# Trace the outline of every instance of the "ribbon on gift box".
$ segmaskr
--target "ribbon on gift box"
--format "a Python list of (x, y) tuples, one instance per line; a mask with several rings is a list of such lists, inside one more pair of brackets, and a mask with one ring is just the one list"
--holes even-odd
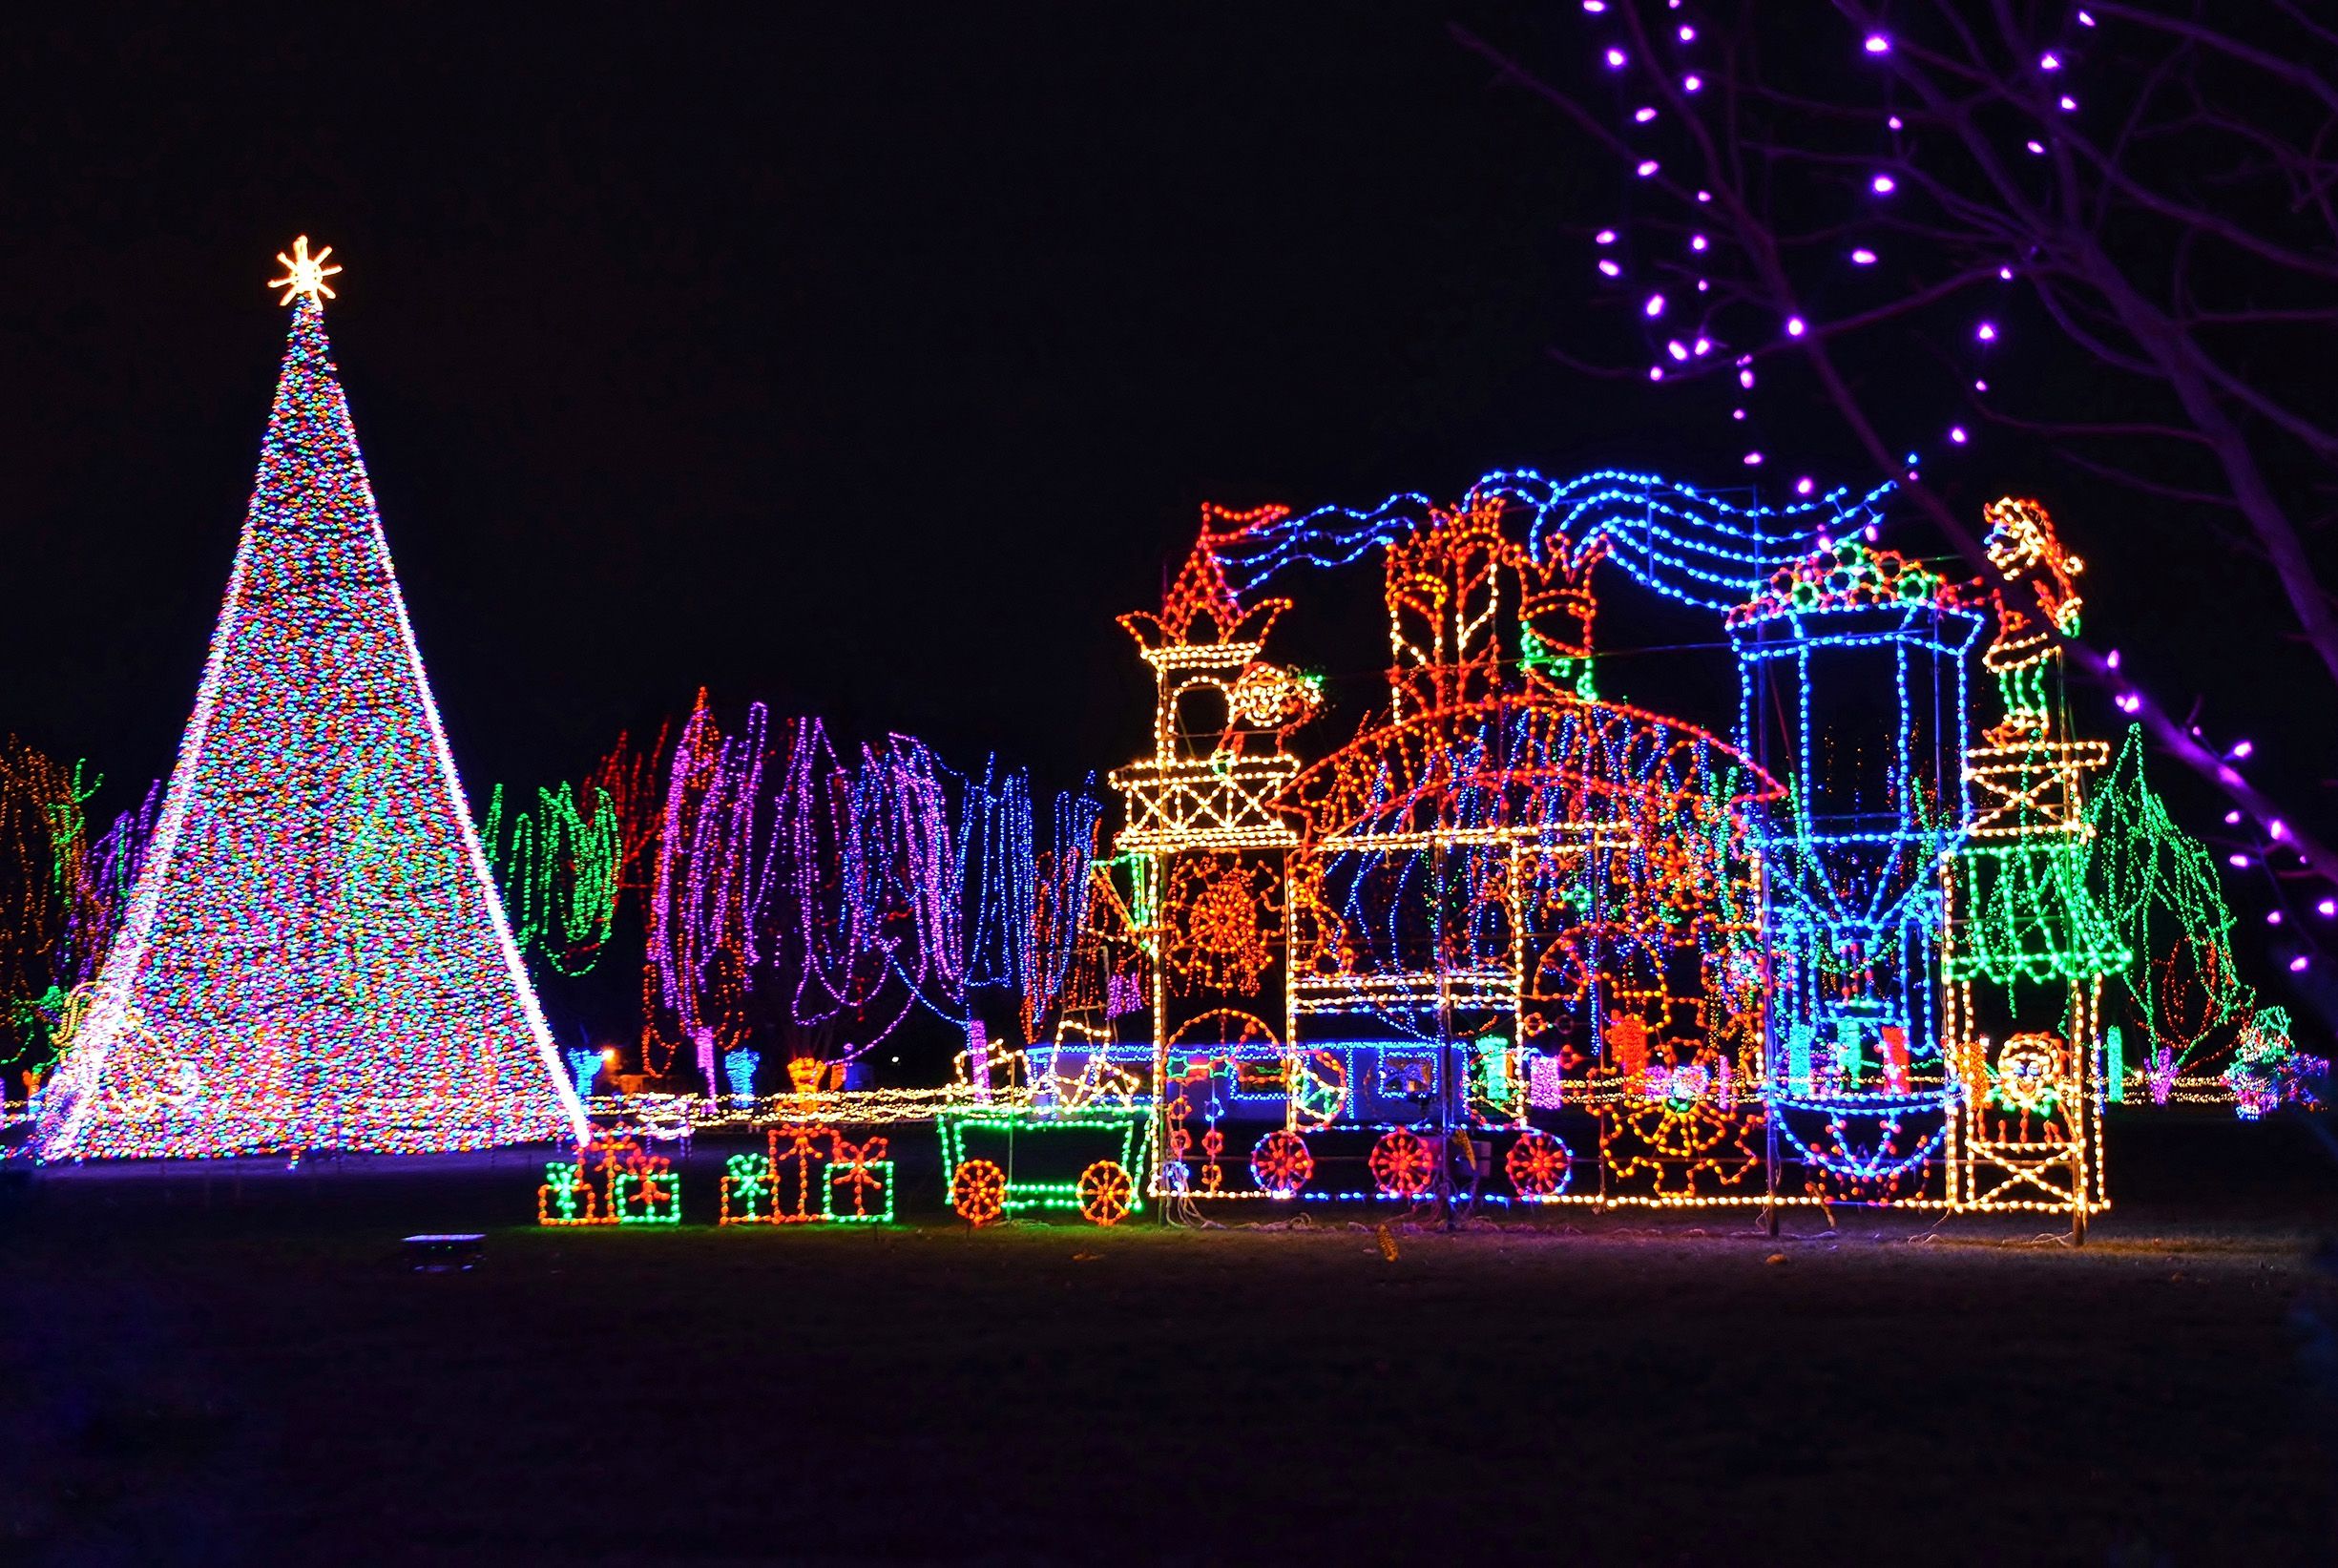
[(885, 1181), (871, 1171), (871, 1166), (887, 1160), (889, 1140), (884, 1136), (872, 1137), (856, 1145), (839, 1134), (831, 1133), (831, 1168), (827, 1176), (830, 1182), (847, 1184), (851, 1193), (854, 1217), (866, 1217), (866, 1192), (869, 1189), (883, 1190)]

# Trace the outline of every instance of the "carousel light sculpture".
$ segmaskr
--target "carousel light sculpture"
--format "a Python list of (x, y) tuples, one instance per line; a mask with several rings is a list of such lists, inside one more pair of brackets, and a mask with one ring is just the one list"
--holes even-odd
[(281, 262), (292, 321), (255, 488), (195, 707), (119, 928), (44, 1100), (37, 1139), (42, 1158), (180, 1157), (330, 1148), (414, 1152), (584, 1136), (584, 1114), (540, 1014), (469, 813), (398, 586), (323, 324), (329, 250), (310, 257), (303, 238)]
[[(1378, 1191), (1399, 1197), (1482, 1180), (1475, 1145), (1497, 1128), (1512, 1143), (1501, 1164), (1521, 1200), (1557, 1199), (1553, 1127), (1534, 1127), (1521, 1088), (1535, 1056), (1557, 1057), (1561, 1097), (1597, 1121), (1597, 1196), (1663, 1203), (1737, 1188), (1759, 1172), (1759, 912), (1745, 806), (1775, 788), (1724, 743), (1677, 720), (1597, 697), (1593, 572), (1613, 545), (1600, 532), (1573, 538), (1504, 487), (1485, 486), (1387, 546), (1391, 650), (1389, 720), (1303, 772), (1286, 796), (1313, 860), (1296, 937), (1306, 959), (1292, 979), (1292, 1038), (1384, 1039), (1358, 1097), (1386, 1124), (1366, 1165)], [(1532, 549), (1505, 532), (1513, 509), (1525, 518)]]
[[(1452, 509), (1403, 495), (1365, 512), (1204, 511), (1201, 537), (1158, 614), (1123, 617), (1156, 679), (1154, 754), (1111, 776), (1127, 808), (1093, 930), (1150, 993), (1149, 1066), (1159, 1113), (1156, 1190), (1177, 1199), (1451, 1195), (1458, 1181), (1506, 1201), (1761, 1202), (1762, 963), (1758, 861), (1747, 807), (1777, 787), (1728, 744), (1684, 722), (1599, 699), (1591, 574), (1604, 560), (1680, 601), (1715, 610), (1739, 601), (1807, 544), (1809, 529), (1865, 527), (1877, 498), (1824, 497), (1782, 522), (1653, 477), (1606, 471), (1558, 485), (1531, 473), (1492, 474)], [(1267, 633), (1291, 601), (1254, 594), (1287, 567), (1339, 567), (1384, 549), (1391, 648), (1388, 706), (1352, 742), (1308, 763), (1287, 742), (1322, 705), (1320, 682), (1264, 659)], [(1594, 1118), (1598, 1153), (1575, 1156), (1548, 1112)], [(1092, 988), (1074, 1024), (1101, 1040), (1114, 1026)], [(1244, 1161), (1228, 1132), (1267, 1117)]]

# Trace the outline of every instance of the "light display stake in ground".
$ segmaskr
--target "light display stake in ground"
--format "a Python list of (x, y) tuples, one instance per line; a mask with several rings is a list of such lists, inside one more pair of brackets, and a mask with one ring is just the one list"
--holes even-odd
[(311, 257), (303, 237), (274, 282), (294, 313), (252, 499), (191, 720), (127, 911), (45, 1099), (38, 1141), (43, 1158), (189, 1157), (314, 1148), (417, 1152), (587, 1136), (584, 1114), (532, 994), (468, 809), (396, 580), (322, 321), (329, 248)]

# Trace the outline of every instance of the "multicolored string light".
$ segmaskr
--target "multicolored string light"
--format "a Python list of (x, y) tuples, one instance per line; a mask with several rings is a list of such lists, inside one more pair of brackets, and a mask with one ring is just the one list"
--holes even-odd
[(419, 1151), (583, 1136), (585, 1117), (540, 1014), (467, 807), (394, 575), (323, 323), (325, 267), (300, 243), (284, 261), (292, 323), (250, 507), (195, 707), (115, 935), (43, 1098), (37, 1139), (43, 1158), (191, 1156), (324, 1148)]

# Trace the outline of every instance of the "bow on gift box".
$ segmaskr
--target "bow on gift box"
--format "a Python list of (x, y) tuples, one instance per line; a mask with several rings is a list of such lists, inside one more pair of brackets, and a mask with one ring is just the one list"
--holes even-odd
[[(783, 1161), (794, 1163), (793, 1212), (786, 1212), (775, 1206), (775, 1218), (781, 1223), (807, 1222), (818, 1217), (812, 1211), (811, 1163), (821, 1158), (819, 1140), (832, 1136), (831, 1129), (817, 1123), (786, 1123), (770, 1130), (767, 1140), (770, 1165), (776, 1182), (779, 1179)], [(783, 1197), (786, 1189), (783, 1183), (779, 1194)]]
[(769, 1158), (775, 1167), (783, 1160), (792, 1160), (799, 1163), (800, 1168), (819, 1157), (816, 1145), (818, 1139), (825, 1134), (829, 1134), (829, 1129), (816, 1124), (788, 1124), (773, 1129), (768, 1136)]
[(672, 1178), (670, 1160), (666, 1156), (654, 1155), (637, 1147), (627, 1155), (624, 1173), (637, 1179), (638, 1194), (643, 1206), (653, 1208), (672, 1196), (664, 1186)]
[(618, 1173), (637, 1179), (639, 1195), (644, 1204), (653, 1204), (668, 1196), (663, 1184), (671, 1180), (671, 1162), (666, 1157), (650, 1153), (638, 1139), (628, 1135), (605, 1134), (595, 1139), (587, 1151), (596, 1158), (606, 1186), (614, 1197), (616, 1177)]
[(580, 1223), (594, 1218), (596, 1205), (595, 1191), (585, 1178), (583, 1160), (554, 1161), (548, 1164), (539, 1205), (539, 1220), (545, 1222)]
[(888, 1140), (883, 1136), (872, 1137), (857, 1146), (837, 1134), (832, 1134), (830, 1182), (849, 1182), (852, 1195), (854, 1216), (866, 1216), (865, 1194), (866, 1189), (882, 1189), (883, 1181), (868, 1169), (872, 1164), (887, 1160)]
[(748, 1154), (731, 1156), (727, 1162), (727, 1173), (739, 1204), (749, 1213), (769, 1197), (771, 1167), (766, 1159)]

